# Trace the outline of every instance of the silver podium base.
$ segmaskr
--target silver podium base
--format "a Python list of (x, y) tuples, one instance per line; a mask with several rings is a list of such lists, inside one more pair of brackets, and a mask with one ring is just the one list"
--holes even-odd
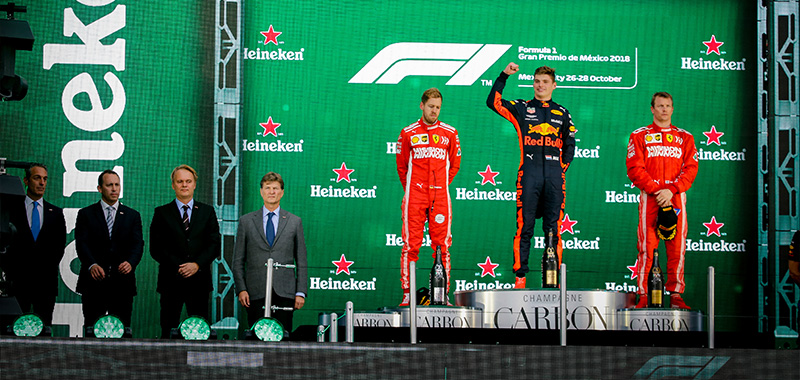
[[(482, 328), (483, 313), (482, 310), (470, 307), (446, 306), (416, 306), (417, 322), (416, 326), (420, 328)], [(400, 313), (401, 317), (401, 327), (409, 327), (410, 323), (410, 307), (388, 307), (383, 310), (390, 313)]]
[(642, 309), (625, 309), (617, 311), (618, 319), (617, 329), (631, 331), (704, 331), (702, 313), (698, 311), (673, 309), (655, 308), (649, 309), (646, 308)]
[[(483, 328), (518, 329), (541, 329), (552, 330), (560, 328), (560, 291), (556, 289), (512, 289), (508, 290), (480, 290), (455, 292), (456, 305), (472, 307), (483, 310)], [(615, 330), (617, 326), (617, 310), (634, 306), (636, 294), (602, 290), (567, 290), (567, 328), (571, 330)]]
[[(560, 330), (560, 291), (556, 289), (507, 289), (503, 290), (475, 290), (455, 292), (456, 306), (417, 306), (417, 328), (471, 328)], [(626, 331), (704, 331), (703, 316), (700, 311), (671, 309), (632, 309), (635, 303), (635, 294), (603, 290), (567, 290), (567, 330)], [(394, 306), (371, 312), (353, 312), (353, 327), (409, 327), (410, 308)], [(331, 325), (330, 314), (319, 314), (319, 326)], [(340, 326), (344, 326), (345, 318), (338, 320)]]

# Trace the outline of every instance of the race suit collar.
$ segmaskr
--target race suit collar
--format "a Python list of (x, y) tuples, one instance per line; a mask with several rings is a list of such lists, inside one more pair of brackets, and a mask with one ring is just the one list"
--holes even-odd
[(420, 118), (418, 122), (421, 126), (427, 127), (428, 130), (438, 127), (441, 121), (437, 119), (437, 121), (432, 125), (427, 124), (424, 120), (424, 118)]
[(532, 99), (527, 102), (529, 106), (544, 108), (546, 108), (551, 107), (553, 103), (552, 98), (546, 101), (541, 101), (535, 98)]
[(676, 129), (677, 129), (674, 125), (670, 124), (671, 125), (667, 128), (663, 128), (654, 123), (653, 122), (650, 126), (651, 129), (660, 130), (658, 131), (665, 132), (670, 131)]

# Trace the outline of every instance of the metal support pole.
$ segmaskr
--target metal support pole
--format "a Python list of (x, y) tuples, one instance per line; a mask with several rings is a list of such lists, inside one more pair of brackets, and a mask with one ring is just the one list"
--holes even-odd
[(330, 333), (330, 342), (338, 342), (338, 320), (337, 322), (338, 317), (336, 313), (334, 312), (335, 313), (331, 313), (330, 330), (329, 335)]
[(272, 288), (273, 284), (272, 279), (273, 275), (274, 261), (272, 258), (268, 258), (266, 265), (266, 289), (264, 318), (271, 318), (271, 308)]
[(410, 267), (410, 278), (409, 301), (409, 315), (410, 337), (410, 344), (417, 344), (416, 308), (417, 304), (416, 295), (416, 262), (412, 261), (409, 263)]
[(285, 264), (275, 263), (273, 259), (270, 257), (265, 265), (267, 267), (266, 280), (265, 310), (264, 317), (270, 319), (272, 311), (277, 310), (287, 311), (291, 312), (295, 309), (292, 307), (285, 307), (273, 306), (271, 301), (272, 297), (273, 279), (273, 270), (280, 268), (294, 269), (296, 266), (293, 264)]
[(560, 266), (560, 334), (560, 343), (562, 347), (567, 346), (567, 310), (566, 308), (567, 304), (566, 281), (566, 264), (562, 263)]
[(353, 304), (352, 300), (346, 303), (345, 319), (346, 323), (346, 343), (354, 343), (354, 325)]
[(708, 322), (708, 338), (709, 340), (708, 345), (710, 349), (715, 349), (715, 268), (712, 266), (708, 266), (708, 307), (709, 311)]
[(318, 325), (317, 332), (317, 342), (324, 342), (325, 340), (324, 334), (325, 328), (323, 325)]

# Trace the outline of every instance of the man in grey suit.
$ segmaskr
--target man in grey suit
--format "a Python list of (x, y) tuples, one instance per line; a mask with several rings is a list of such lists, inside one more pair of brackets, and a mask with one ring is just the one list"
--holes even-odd
[[(265, 204), (262, 208), (242, 216), (239, 220), (232, 267), (239, 302), (247, 309), (248, 325), (252, 326), (259, 318), (263, 317), (266, 295), (266, 269), (265, 264), (270, 257), (278, 264), (295, 264), (297, 269), (278, 268), (273, 271), (273, 286), (272, 303), (276, 306), (298, 309), (303, 307), (308, 288), (307, 258), (302, 223), (300, 218), (280, 208), (280, 201), (284, 193), (284, 183), (280, 175), (270, 171), (261, 179), (260, 192)], [(292, 331), (292, 322), (293, 312), (275, 311), (271, 315), (282, 324), (286, 332)]]

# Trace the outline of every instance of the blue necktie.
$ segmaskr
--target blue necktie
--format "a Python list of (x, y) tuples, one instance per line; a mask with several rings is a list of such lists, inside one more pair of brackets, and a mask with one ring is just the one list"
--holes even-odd
[(41, 228), (40, 223), (40, 217), (39, 213), (37, 209), (39, 203), (35, 201), (33, 204), (33, 210), (31, 216), (31, 230), (33, 237), (34, 241), (36, 241), (38, 237)]
[(276, 214), (273, 212), (269, 212), (268, 214), (268, 218), (266, 226), (266, 237), (268, 242), (270, 246), (272, 246), (275, 238), (275, 232), (274, 225), (272, 221), (272, 217)]

